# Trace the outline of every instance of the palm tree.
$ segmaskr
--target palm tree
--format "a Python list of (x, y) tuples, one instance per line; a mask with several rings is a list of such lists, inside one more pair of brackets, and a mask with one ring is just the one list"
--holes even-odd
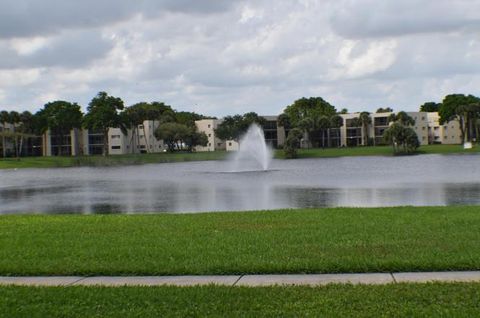
[(3, 128), (2, 135), (2, 142), (3, 158), (7, 157), (6, 156), (6, 135), (5, 131), (6, 127), (6, 124), (10, 122), (10, 119), (9, 112), (5, 111), (1, 111), (0, 114), (0, 123), (1, 123)]
[(26, 138), (33, 137), (34, 135), (34, 128), (33, 115), (28, 111), (24, 111), (19, 115), (20, 125), (19, 125), (17, 134), (15, 137), (16, 140), (21, 140), (18, 142), (16, 142), (17, 148), (16, 152), (17, 154), (17, 158), (18, 160), (21, 155), (23, 146), (24, 139)]
[(19, 113), (15, 111), (11, 111), (9, 114), (9, 122), (12, 126), (12, 135), (14, 136), (14, 140), (15, 156), (18, 158), (19, 155), (17, 149), (17, 141), (18, 143), (16, 136), (16, 127), (20, 121), (20, 115)]
[(325, 148), (325, 133), (330, 127), (330, 121), (329, 117), (325, 116), (319, 116), (317, 120), (317, 126), (320, 131), (321, 131), (322, 137), (322, 148)]
[(359, 114), (359, 118), (362, 128), (363, 145), (366, 146), (368, 145), (368, 125), (371, 124), (372, 121), (369, 112), (364, 111)]
[[(339, 128), (343, 126), (343, 118), (339, 115), (334, 115), (330, 117), (330, 128), (335, 129), (335, 130), (337, 133), (337, 138), (340, 139), (340, 130)], [(329, 147), (330, 145), (330, 132), (329, 134)]]
[(406, 127), (407, 126), (411, 126), (415, 125), (415, 120), (405, 112), (403, 111), (401, 111), (397, 113), (396, 117), (396, 121), (400, 123), (402, 125)]
[(309, 138), (309, 143), (313, 141), (312, 140), (311, 135), (315, 128), (315, 123), (313, 119), (309, 117), (307, 117), (303, 119), (298, 123), (298, 128), (300, 128), (305, 134), (306, 132)]

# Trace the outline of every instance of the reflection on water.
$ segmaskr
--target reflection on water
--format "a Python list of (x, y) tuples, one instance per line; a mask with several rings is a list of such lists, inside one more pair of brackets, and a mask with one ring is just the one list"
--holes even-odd
[(480, 172), (478, 155), (449, 156), (432, 155), (398, 158), (363, 157), (351, 158), (273, 161), (269, 172), (225, 173), (228, 169), (228, 162), (199, 162), (108, 168), (31, 169), (0, 171), (0, 213), (91, 213), (228, 211), (305, 207), (353, 206), (442, 205), (480, 204)]

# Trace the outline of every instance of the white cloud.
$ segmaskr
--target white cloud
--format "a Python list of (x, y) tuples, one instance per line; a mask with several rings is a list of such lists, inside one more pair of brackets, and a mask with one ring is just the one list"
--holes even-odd
[(0, 109), (13, 107), (35, 111), (51, 98), (59, 98), (86, 105), (98, 91), (104, 90), (123, 99), (127, 105), (143, 100), (161, 100), (181, 110), (190, 110), (218, 116), (253, 111), (263, 114), (275, 114), (301, 96), (321, 96), (339, 108), (374, 111), (377, 107), (392, 106), (397, 109), (415, 110), (423, 101), (440, 100), (447, 93), (462, 92), (480, 95), (480, 30), (477, 26), (480, 4), (475, 1), (372, 1), (297, 0), (289, 1), (244, 0), (240, 1), (188, 0), (135, 1), (119, 0), (114, 7), (108, 0), (58, 1), (45, 0), (41, 4), (33, 0), (4, 0), (0, 6), (0, 86), (3, 92)]
[(341, 68), (335, 70), (333, 76), (336, 77), (340, 77), (344, 76), (348, 78), (355, 78), (370, 75), (388, 69), (395, 61), (395, 54), (396, 42), (392, 40), (386, 41), (374, 41), (368, 44), (364, 51), (354, 56), (353, 52), (359, 43), (358, 41), (345, 40), (338, 54), (337, 61), (340, 67)]

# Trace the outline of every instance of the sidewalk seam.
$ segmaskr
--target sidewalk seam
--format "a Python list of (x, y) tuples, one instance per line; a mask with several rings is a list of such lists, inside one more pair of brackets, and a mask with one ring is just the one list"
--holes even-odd
[(82, 277), (75, 281), (71, 283), (64, 285), (67, 286), (71, 286), (75, 285), (80, 282), (88, 278), (90, 276), (84, 276), (86, 277)]
[(232, 287), (236, 286), (236, 284), (246, 275), (240, 275), (238, 279), (233, 283)]
[(390, 272), (390, 274), (393, 280), (393, 283), (396, 284), (398, 283), (395, 277), (393, 272)]

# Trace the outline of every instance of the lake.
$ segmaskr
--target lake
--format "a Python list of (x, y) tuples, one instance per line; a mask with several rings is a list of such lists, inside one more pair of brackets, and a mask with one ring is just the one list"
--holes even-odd
[(409, 205), (424, 206), (480, 204), (480, 155), (467, 155), (426, 155), (395, 157), (349, 157), (324, 159), (273, 160), (268, 171), (259, 171), (232, 173), (230, 161), (213, 161), (113, 167), (0, 170), (0, 214), (37, 213), (114, 213), (226, 211), (318, 207), (371, 207)]

